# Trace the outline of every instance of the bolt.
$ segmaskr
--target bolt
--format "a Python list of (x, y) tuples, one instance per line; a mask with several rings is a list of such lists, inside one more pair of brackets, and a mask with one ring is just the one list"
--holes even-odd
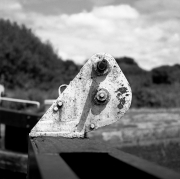
[(56, 106), (53, 108), (54, 112), (57, 112), (58, 111), (58, 107)]
[(104, 93), (100, 93), (99, 95), (102, 99), (105, 95)]
[(94, 102), (99, 105), (101, 104), (105, 104), (109, 101), (110, 97), (110, 95), (108, 91), (106, 89), (102, 88), (103, 89), (99, 89), (98, 92), (97, 90), (95, 95), (94, 98)]
[(98, 101), (102, 101), (102, 102), (106, 100), (108, 96), (109, 95), (105, 92), (107, 91), (101, 90), (97, 92), (96, 97)]
[(90, 126), (91, 129), (94, 129), (95, 127), (96, 126), (92, 123)]
[(102, 72), (106, 70), (107, 68), (107, 62), (104, 58), (103, 60), (98, 62), (97, 64), (97, 68), (99, 72)]
[(98, 56), (96, 63), (93, 64), (93, 68), (97, 76), (101, 76), (106, 75), (109, 73), (111, 68), (110, 69), (110, 64), (108, 62), (105, 58), (104, 56)]
[(58, 107), (61, 107), (63, 105), (62, 101), (60, 101), (57, 103)]

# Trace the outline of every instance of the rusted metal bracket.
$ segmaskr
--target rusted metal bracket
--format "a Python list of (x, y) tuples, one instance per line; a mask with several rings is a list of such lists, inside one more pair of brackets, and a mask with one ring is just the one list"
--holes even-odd
[(70, 83), (54, 102), (51, 106), (31, 131), (30, 135), (31, 137), (42, 136), (60, 136), (72, 138), (75, 137), (84, 137), (87, 132), (91, 131), (103, 126), (111, 124), (115, 122), (120, 119), (129, 108), (131, 103), (132, 98), (132, 94), (130, 86), (128, 82), (120, 68), (115, 60), (111, 55), (104, 53), (99, 53), (92, 56), (85, 64), (77, 75)]

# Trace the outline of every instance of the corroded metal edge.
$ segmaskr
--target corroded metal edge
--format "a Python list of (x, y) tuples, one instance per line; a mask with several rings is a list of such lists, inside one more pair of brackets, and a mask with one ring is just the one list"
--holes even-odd
[[(87, 132), (91, 131), (103, 126), (108, 125), (115, 122), (120, 119), (129, 108), (131, 104), (132, 94), (130, 86), (128, 82), (120, 68), (115, 60), (111, 55), (104, 53), (97, 53), (91, 57), (81, 69), (77, 75), (70, 83), (67, 87), (54, 102), (52, 105), (36, 125), (31, 131), (30, 135), (31, 137), (42, 136), (60, 136), (72, 138), (74, 137), (78, 137), (82, 138), (85, 137)], [(98, 90), (103, 89), (108, 91), (108, 101), (105, 103), (97, 104), (94, 99)], [(106, 60), (108, 64), (106, 70), (102, 73), (96, 72), (96, 66), (100, 60)]]

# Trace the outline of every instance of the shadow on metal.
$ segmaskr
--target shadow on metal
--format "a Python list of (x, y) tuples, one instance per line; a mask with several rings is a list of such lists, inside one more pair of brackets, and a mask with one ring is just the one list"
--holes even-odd
[(84, 178), (87, 179), (91, 178), (95, 179), (104, 178), (127, 178), (134, 177), (150, 179), (180, 179), (180, 174), (168, 169), (169, 168), (162, 167), (132, 155), (113, 148), (105, 143), (89, 139), (70, 139), (59, 137), (37, 137), (35, 138), (30, 138), (29, 143), (28, 175), (28, 179), (57, 179), (61, 178), (66, 179), (70, 178), (75, 179), (79, 178), (80, 179)]

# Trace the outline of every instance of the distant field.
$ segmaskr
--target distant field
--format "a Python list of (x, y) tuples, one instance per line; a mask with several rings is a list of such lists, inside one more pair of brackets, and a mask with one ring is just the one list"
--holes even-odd
[(124, 117), (117, 122), (113, 124), (97, 130), (93, 132), (89, 133), (89, 137), (99, 137), (106, 141), (113, 143), (117, 146), (117, 144), (120, 148), (122, 146), (145, 145), (153, 143), (157, 143), (166, 140), (164, 141), (170, 140), (170, 141), (174, 140), (178, 140), (179, 137), (180, 139), (180, 109), (131, 109)]
[(135, 155), (139, 157), (147, 160), (162, 166), (173, 170), (177, 172), (180, 172), (180, 142), (176, 141), (177, 142), (173, 141), (174, 142), (170, 142), (164, 143), (166, 142), (155, 144), (139, 146), (141, 145), (134, 146), (124, 147), (119, 148), (117, 147), (119, 150), (122, 150), (128, 153), (134, 154)]
[(180, 113), (180, 109), (131, 109), (122, 119), (115, 123), (109, 126), (107, 126), (96, 131), (89, 133), (89, 138), (94, 138), (105, 141), (111, 145), (111, 146), (116, 148), (130, 153), (158, 164), (169, 168), (174, 170), (180, 173)]

